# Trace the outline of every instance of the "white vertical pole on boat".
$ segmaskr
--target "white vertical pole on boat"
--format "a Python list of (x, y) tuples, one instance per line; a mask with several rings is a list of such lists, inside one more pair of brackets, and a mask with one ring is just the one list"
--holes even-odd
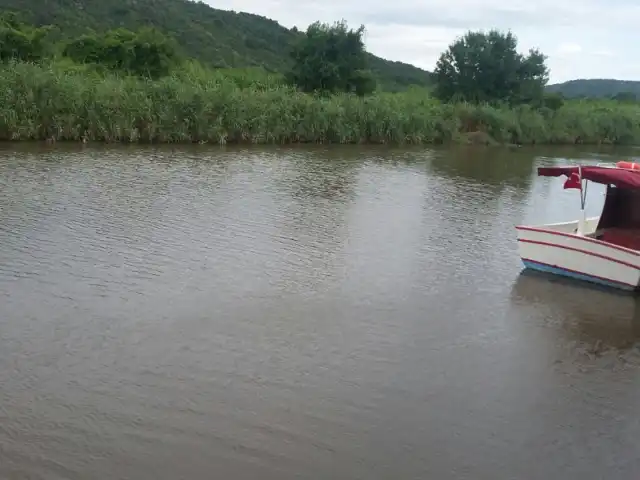
[(578, 173), (579, 174), (580, 188), (581, 207), (580, 216), (578, 222), (577, 234), (581, 236), (585, 235), (586, 225), (586, 214), (585, 209), (586, 193), (586, 189), (587, 188), (583, 189), (582, 177), (581, 166), (579, 166)]

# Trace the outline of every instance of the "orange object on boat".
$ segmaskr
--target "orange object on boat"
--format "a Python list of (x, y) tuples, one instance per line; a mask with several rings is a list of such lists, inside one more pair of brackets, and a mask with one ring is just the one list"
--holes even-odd
[(640, 170), (640, 165), (639, 163), (624, 161), (620, 161), (616, 163), (616, 167), (625, 169), (636, 170)]

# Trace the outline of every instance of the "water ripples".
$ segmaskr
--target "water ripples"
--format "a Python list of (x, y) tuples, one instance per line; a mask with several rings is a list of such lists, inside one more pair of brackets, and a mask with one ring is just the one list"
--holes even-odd
[[(585, 293), (579, 287), (520, 276), (512, 226), (537, 216), (536, 202), (546, 209), (570, 204), (533, 175), (534, 155), (514, 152), (507, 160), (442, 151), (366, 149), (266, 149), (262, 150), (87, 149), (4, 152), (0, 162), (0, 478), (202, 478), (212, 475), (235, 478), (451, 478), (453, 467), (476, 478), (573, 476), (584, 461), (571, 444), (591, 451), (591, 471), (598, 473), (607, 443), (585, 444), (579, 424), (614, 435), (623, 421), (632, 438), (636, 389), (631, 381), (638, 365), (631, 359), (640, 334), (632, 328), (637, 303), (598, 292), (591, 308), (583, 308)], [(621, 473), (632, 471), (634, 443), (623, 438), (610, 456)], [(559, 439), (554, 453), (548, 450), (549, 437)], [(544, 465), (535, 455), (545, 452)]]

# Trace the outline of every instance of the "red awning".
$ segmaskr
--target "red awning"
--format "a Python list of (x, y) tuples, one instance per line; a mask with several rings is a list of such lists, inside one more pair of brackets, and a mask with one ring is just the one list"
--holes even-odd
[[(581, 166), (581, 172), (582, 178), (596, 183), (605, 184), (610, 184), (620, 188), (640, 188), (640, 171), (629, 170), (623, 169), (598, 166)], [(562, 175), (569, 177), (574, 173), (578, 174), (579, 170), (579, 166), (567, 166), (563, 167), (538, 167), (538, 175), (545, 176), (558, 177)]]

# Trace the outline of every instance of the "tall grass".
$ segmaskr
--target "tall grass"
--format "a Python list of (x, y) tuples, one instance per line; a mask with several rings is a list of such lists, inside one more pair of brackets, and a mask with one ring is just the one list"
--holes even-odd
[(431, 98), (425, 90), (416, 89), (401, 93), (379, 93), (362, 99), (348, 94), (323, 98), (301, 93), (286, 85), (281, 76), (256, 70), (214, 71), (192, 64), (164, 79), (153, 81), (105, 73), (94, 68), (56, 61), (45, 65), (14, 63), (0, 66), (0, 140), (51, 140), (131, 142), (286, 143), (300, 142), (329, 143), (412, 143), (483, 142), (516, 143), (595, 144), (599, 143), (640, 144), (640, 106), (610, 102), (568, 102), (556, 112), (546, 109), (538, 110), (525, 106), (512, 109), (464, 104), (443, 104)]

